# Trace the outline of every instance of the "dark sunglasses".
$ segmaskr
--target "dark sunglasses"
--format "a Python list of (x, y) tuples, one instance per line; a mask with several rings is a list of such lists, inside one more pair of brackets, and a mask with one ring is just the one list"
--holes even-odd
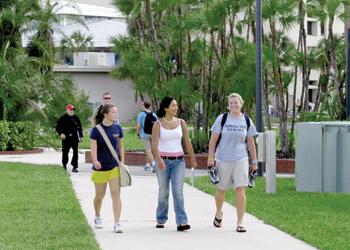
[(108, 100), (112, 98), (109, 97), (104, 97), (104, 99)]

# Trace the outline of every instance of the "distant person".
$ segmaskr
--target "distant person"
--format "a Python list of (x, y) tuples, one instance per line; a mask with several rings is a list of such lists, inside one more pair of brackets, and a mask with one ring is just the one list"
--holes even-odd
[[(257, 134), (256, 129), (252, 121), (247, 115), (242, 113), (241, 109), (244, 103), (242, 98), (239, 94), (233, 93), (228, 96), (228, 106), (229, 112), (219, 115), (216, 120), (211, 129), (212, 132), (209, 144), (208, 161), (208, 167), (215, 166), (218, 171), (219, 181), (216, 185), (216, 193), (215, 198), (216, 208), (216, 212), (213, 223), (215, 227), (222, 227), (222, 221), (223, 215), (222, 208), (226, 191), (232, 188), (235, 190), (236, 194), (237, 221), (236, 232), (247, 232), (243, 224), (243, 217), (245, 212), (246, 202), (245, 189), (248, 185), (249, 171), (255, 172), (257, 169), (257, 162), (254, 138)], [(249, 165), (247, 149), (248, 148), (252, 160), (252, 164), (249, 170)]]
[(155, 113), (151, 111), (150, 107), (151, 105), (149, 102), (145, 101), (141, 103), (143, 111), (138, 114), (137, 119), (137, 128), (136, 126), (137, 133), (139, 137), (143, 143), (144, 148), (146, 152), (146, 160), (145, 171), (155, 172), (155, 168), (154, 170), (155, 164), (154, 157), (152, 153), (151, 142), (151, 137), (153, 125), (156, 120), (157, 122), (157, 117)]
[(73, 149), (73, 156), (71, 161), (71, 165), (73, 166), (72, 172), (78, 172), (78, 143), (82, 141), (83, 135), (82, 126), (79, 117), (75, 115), (75, 107), (71, 104), (66, 105), (66, 114), (60, 117), (58, 121), (57, 120), (56, 130), (60, 137), (62, 141), (62, 164), (64, 169), (67, 170), (67, 164), (69, 160), (69, 156), (68, 155), (71, 148)]
[(182, 139), (186, 145), (186, 149), (190, 157), (192, 167), (197, 167), (191, 142), (189, 138), (186, 122), (182, 119), (176, 117), (178, 110), (177, 102), (173, 97), (167, 96), (161, 101), (159, 110), (157, 111), (158, 121), (154, 124), (152, 134), (152, 144), (153, 150), (156, 160), (156, 173), (159, 185), (158, 204), (156, 214), (156, 219), (157, 221), (156, 228), (163, 228), (168, 219), (169, 195), (169, 187), (171, 182), (172, 193), (176, 218), (177, 230), (182, 231), (189, 230), (190, 228), (184, 206), (183, 185), (184, 185), (185, 169), (184, 150), (182, 146)]
[[(104, 94), (103, 92), (102, 99), (102, 103), (97, 110), (96, 114), (95, 115), (95, 116), (98, 115), (98, 119), (103, 119), (103, 115), (101, 114), (101, 110), (103, 106), (103, 105), (108, 104), (112, 104), (112, 97), (110, 93), (109, 92), (105, 92)], [(119, 116), (117, 111), (117, 116), (116, 123), (120, 124), (119, 120)]]
[(103, 114), (103, 120), (98, 116), (94, 117), (95, 128), (93, 127), (90, 134), (91, 144), (91, 156), (93, 164), (93, 173), (91, 178), (94, 183), (95, 187), (94, 207), (95, 211), (95, 217), (94, 221), (95, 227), (99, 229), (103, 227), (100, 213), (103, 199), (106, 191), (107, 183), (109, 184), (114, 216), (114, 227), (113, 229), (115, 233), (122, 233), (123, 229), (120, 223), (121, 208), (120, 185), (120, 172), (118, 163), (111, 153), (105, 141), (96, 126), (100, 124), (103, 130), (104, 130), (112, 145), (118, 155), (120, 160), (119, 164), (124, 164), (125, 159), (123, 141), (124, 134), (120, 125), (116, 123), (117, 108), (111, 104), (104, 104), (101, 110), (101, 114)]

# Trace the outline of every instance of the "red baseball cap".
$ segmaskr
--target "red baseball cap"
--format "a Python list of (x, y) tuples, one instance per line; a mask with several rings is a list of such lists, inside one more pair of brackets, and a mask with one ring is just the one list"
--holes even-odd
[(75, 110), (75, 108), (72, 104), (68, 104), (66, 107), (66, 110)]

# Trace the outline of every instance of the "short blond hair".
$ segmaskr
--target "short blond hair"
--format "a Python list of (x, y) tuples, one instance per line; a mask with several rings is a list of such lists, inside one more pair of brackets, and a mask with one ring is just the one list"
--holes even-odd
[(237, 93), (232, 93), (227, 97), (228, 101), (230, 98), (237, 97), (241, 103), (243, 107), (244, 102), (242, 97), (240, 97), (242, 96)]

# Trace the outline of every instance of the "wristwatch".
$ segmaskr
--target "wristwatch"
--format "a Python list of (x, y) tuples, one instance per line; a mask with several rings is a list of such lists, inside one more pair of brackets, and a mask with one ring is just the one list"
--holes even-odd
[(257, 160), (252, 160), (251, 163), (253, 165), (257, 165), (258, 164)]

